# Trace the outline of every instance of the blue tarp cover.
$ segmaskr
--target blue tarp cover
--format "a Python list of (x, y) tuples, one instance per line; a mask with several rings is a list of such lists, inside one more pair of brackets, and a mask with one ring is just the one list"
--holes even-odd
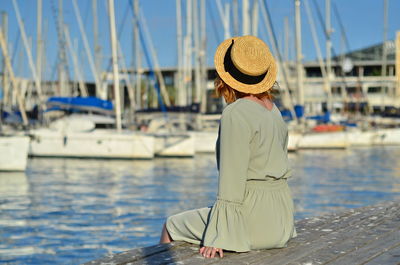
[(47, 100), (46, 104), (49, 108), (56, 107), (63, 109), (69, 109), (86, 110), (90, 111), (109, 112), (113, 110), (113, 105), (111, 101), (105, 100), (100, 99), (95, 97), (51, 97)]

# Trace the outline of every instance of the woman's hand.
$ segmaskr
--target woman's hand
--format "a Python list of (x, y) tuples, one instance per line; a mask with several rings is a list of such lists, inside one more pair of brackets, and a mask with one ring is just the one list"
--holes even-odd
[(214, 258), (216, 253), (219, 253), (219, 255), (222, 259), (223, 255), (223, 249), (219, 248), (217, 248), (204, 246), (200, 248), (199, 253), (205, 257), (206, 258)]

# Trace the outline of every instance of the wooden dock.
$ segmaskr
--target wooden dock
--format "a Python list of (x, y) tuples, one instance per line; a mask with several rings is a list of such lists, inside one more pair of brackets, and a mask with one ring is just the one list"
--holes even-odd
[(224, 252), (224, 258), (204, 259), (198, 252), (198, 246), (182, 242), (176, 242), (130, 250), (125, 252), (107, 256), (97, 260), (85, 263), (86, 265), (103, 264), (188, 264), (274, 264), (302, 264), (306, 265), (317, 264), (351, 265), (358, 264), (378, 265), (387, 264), (400, 264), (400, 202), (384, 202), (376, 205), (355, 209), (344, 212), (300, 220), (296, 224), (298, 237), (291, 240), (286, 248), (255, 251), (244, 253), (231, 253)]

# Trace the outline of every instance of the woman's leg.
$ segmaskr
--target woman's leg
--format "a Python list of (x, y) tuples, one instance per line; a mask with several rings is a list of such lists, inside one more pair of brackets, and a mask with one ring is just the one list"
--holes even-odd
[(166, 224), (164, 223), (160, 239), (160, 244), (163, 243), (171, 243), (173, 241), (166, 228)]
[[(192, 210), (187, 211), (174, 215), (168, 217), (166, 223), (164, 224), (160, 239), (160, 243), (169, 243), (175, 240), (178, 241), (184, 241), (195, 244), (200, 244), (203, 236), (209, 214), (211, 208), (203, 208)], [(167, 224), (169, 229), (167, 231)]]

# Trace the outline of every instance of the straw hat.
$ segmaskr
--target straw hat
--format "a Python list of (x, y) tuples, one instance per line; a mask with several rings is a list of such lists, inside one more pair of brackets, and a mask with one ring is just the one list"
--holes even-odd
[(217, 73), (224, 82), (231, 87), (241, 92), (253, 94), (258, 94), (266, 91), (270, 89), (276, 81), (277, 69), (275, 61), (267, 45), (261, 40), (254, 36), (243, 36), (239, 37), (233, 37), (222, 42), (217, 49), (214, 57), (214, 61)]

